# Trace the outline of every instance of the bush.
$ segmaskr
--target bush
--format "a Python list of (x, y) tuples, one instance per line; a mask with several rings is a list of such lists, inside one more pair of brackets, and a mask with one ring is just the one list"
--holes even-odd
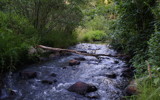
[(37, 42), (37, 38), (35, 37), (36, 35), (36, 31), (33, 27), (33, 26), (29, 24), (29, 23), (26, 19), (22, 17), (17, 15), (0, 12), (0, 48), (0, 67), (1, 65), (0, 69), (5, 69), (9, 70), (15, 68), (16, 65), (23, 64), (28, 61), (29, 61), (28, 52), (28, 48), (31, 46), (36, 44)]
[(152, 34), (154, 33), (154, 16), (151, 10), (151, 7), (154, 7), (155, 1), (153, 0), (146, 0), (148, 1), (142, 0), (133, 0), (135, 1), (126, 0), (124, 1), (118, 0), (116, 1), (117, 5), (117, 10), (119, 13), (119, 15), (117, 21), (115, 25), (115, 30), (111, 37), (113, 38), (112, 45), (117, 49), (122, 49), (125, 53), (133, 55), (133, 56), (137, 54), (137, 52), (141, 51), (145, 52), (147, 49), (147, 42)]
[(71, 34), (64, 33), (63, 31), (52, 31), (52, 32), (47, 34), (43, 34), (41, 37), (41, 44), (48, 46), (55, 47), (65, 48), (75, 44), (77, 43), (77, 38), (76, 34), (73, 33)]
[(160, 59), (160, 32), (156, 32), (155, 35), (154, 33), (148, 43), (149, 45), (149, 54), (150, 62), (153, 64), (151, 65), (160, 66), (160, 61), (159, 63)]
[(104, 41), (106, 38), (106, 33), (104, 31), (96, 30), (94, 31), (88, 31), (88, 32), (84, 34), (84, 36), (81, 41), (89, 42), (98, 41)]

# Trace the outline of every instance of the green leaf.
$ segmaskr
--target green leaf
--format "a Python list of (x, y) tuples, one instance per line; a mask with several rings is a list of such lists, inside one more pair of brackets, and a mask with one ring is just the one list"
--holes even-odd
[(160, 78), (156, 78), (155, 80), (154, 78), (154, 84), (157, 85), (158, 85), (158, 84), (160, 80)]

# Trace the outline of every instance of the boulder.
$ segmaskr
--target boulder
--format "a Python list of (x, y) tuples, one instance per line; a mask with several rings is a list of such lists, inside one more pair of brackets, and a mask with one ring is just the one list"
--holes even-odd
[(58, 75), (54, 73), (53, 73), (49, 76), (56, 77)]
[(118, 76), (114, 73), (108, 73), (104, 75), (107, 77), (110, 78), (116, 78)]
[(19, 76), (23, 79), (30, 79), (38, 77), (37, 76), (37, 72), (27, 71), (23, 71), (19, 73)]
[(76, 82), (76, 83), (69, 87), (68, 90), (68, 91), (78, 93), (76, 94), (85, 95), (87, 93), (93, 92), (98, 90), (97, 89), (95, 86), (82, 82)]
[(41, 83), (45, 84), (49, 84), (49, 85), (53, 84), (53, 81), (49, 80), (42, 80)]
[(50, 53), (49, 58), (53, 58), (57, 56), (55, 54), (51, 54)]
[(60, 56), (60, 53), (59, 52), (55, 52), (51, 54), (50, 53), (49, 58), (54, 58)]
[(69, 66), (78, 65), (80, 64), (80, 61), (76, 60), (70, 60), (69, 62)]
[(58, 81), (55, 79), (52, 81), (55, 83)]
[(58, 82), (57, 81), (55, 78), (55, 80), (51, 80), (47, 79), (46, 80), (42, 80), (41, 83), (51, 85), (54, 83)]
[(135, 80), (134, 80), (132, 81), (131, 81), (129, 85), (125, 88), (125, 92), (127, 96), (128, 95), (129, 96), (138, 94), (137, 84)]
[(30, 55), (34, 55), (33, 54), (37, 53), (37, 49), (33, 47), (30, 47), (28, 51), (29, 56)]
[(50, 59), (46, 57), (38, 57), (39, 61), (44, 62), (44, 61), (48, 61)]
[(114, 64), (118, 64), (120, 62), (116, 60), (115, 59)]
[(76, 60), (83, 61), (87, 60), (83, 57), (78, 57), (73, 59), (75, 59)]
[(9, 90), (9, 95), (12, 96), (13, 96), (17, 94), (17, 90), (11, 90), (13, 89)]

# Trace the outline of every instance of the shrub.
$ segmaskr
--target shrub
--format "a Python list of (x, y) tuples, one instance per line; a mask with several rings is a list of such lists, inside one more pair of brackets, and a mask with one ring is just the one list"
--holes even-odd
[(63, 31), (52, 31), (52, 32), (47, 34), (43, 34), (41, 37), (41, 44), (53, 47), (56, 47), (65, 48), (69, 46), (73, 45), (77, 43), (77, 38), (76, 34), (73, 33), (71, 34), (64, 33)]
[(94, 31), (88, 31), (88, 32), (84, 34), (84, 36), (81, 41), (89, 42), (98, 41), (104, 41), (106, 38), (106, 33), (104, 31), (96, 30)]
[(143, 51), (144, 53), (147, 49), (147, 42), (152, 34), (154, 33), (154, 16), (151, 10), (152, 7), (154, 7), (155, 1), (153, 0), (146, 0), (148, 1), (142, 0), (135, 0), (133, 1), (129, 0), (121, 1), (123, 0), (118, 0), (116, 1), (117, 5), (117, 10), (119, 14), (117, 21), (117, 22), (115, 25), (115, 30), (111, 37), (113, 38), (112, 45), (117, 49), (121, 49), (126, 53), (133, 55), (134, 55), (138, 54), (135, 52)]
[(154, 33), (148, 43), (149, 45), (149, 55), (150, 61), (153, 65), (158, 66), (160, 66), (160, 61), (159, 63), (160, 59), (160, 51), (159, 53), (160, 49), (160, 32), (156, 32), (155, 35)]
[(31, 45), (35, 45), (37, 41), (36, 34), (36, 30), (32, 27), (34, 26), (30, 25), (28, 21), (24, 18), (20, 16), (12, 14), (0, 12), (0, 48), (0, 67), (1, 65), (0, 69), (13, 69), (16, 65), (23, 64), (28, 61), (29, 61), (28, 53), (28, 49)]

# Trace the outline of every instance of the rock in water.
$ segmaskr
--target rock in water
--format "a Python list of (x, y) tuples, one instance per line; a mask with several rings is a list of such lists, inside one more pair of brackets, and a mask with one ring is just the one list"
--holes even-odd
[(58, 75), (54, 73), (53, 73), (49, 76), (56, 77)]
[(118, 76), (114, 73), (109, 73), (105, 75), (107, 76), (105, 77), (112, 78), (113, 78), (113, 79), (117, 77)]
[(49, 85), (53, 84), (53, 81), (49, 80), (42, 80), (41, 82), (44, 84), (49, 84)]
[(76, 60), (70, 60), (69, 62), (69, 66), (78, 65), (80, 64), (80, 61)]
[(23, 71), (19, 73), (19, 76), (23, 79), (30, 79), (38, 77), (37, 76), (37, 72), (25, 71)]
[(76, 83), (69, 87), (68, 90), (68, 91), (77, 93), (83, 95), (85, 95), (87, 93), (97, 91), (97, 88), (95, 86), (82, 82), (76, 82)]
[(87, 60), (83, 57), (78, 57), (73, 59), (75, 59), (76, 60), (83, 61)]

